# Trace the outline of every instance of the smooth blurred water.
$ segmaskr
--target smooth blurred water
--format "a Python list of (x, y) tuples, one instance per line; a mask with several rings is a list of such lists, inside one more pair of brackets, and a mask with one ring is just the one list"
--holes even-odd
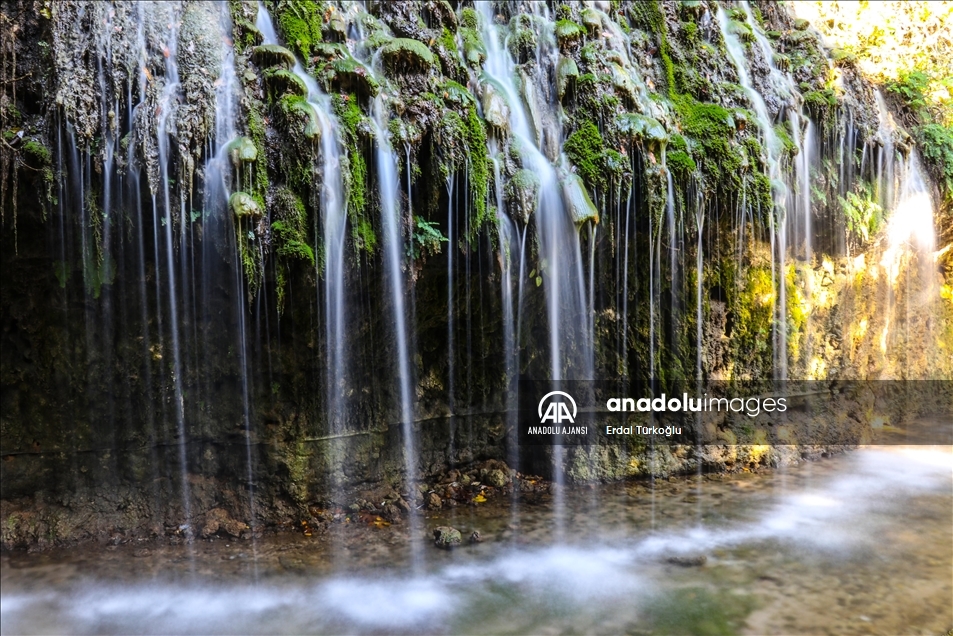
[[(565, 542), (556, 544), (551, 500), (509, 509), (508, 501), (446, 511), (427, 519), (428, 527), (450, 523), (465, 533), (479, 528), (486, 541), (447, 553), (428, 546), (422, 531), (411, 542), (406, 525), (353, 527), (333, 564), (321, 536), (286, 535), (263, 540), (257, 548), (258, 584), (252, 584), (252, 552), (248, 544), (219, 541), (197, 544), (195, 574), (190, 574), (184, 547), (149, 544), (87, 548), (39, 554), (7, 553), (3, 557), (0, 627), (1, 633), (417, 633), (856, 634), (944, 633), (953, 626), (953, 450), (949, 447), (868, 448), (772, 473), (698, 476), (657, 481), (654, 493), (642, 482), (600, 487), (597, 505), (586, 489), (566, 492)], [(410, 543), (431, 551), (425, 571), (413, 574)], [(678, 565), (702, 557), (702, 566)]]

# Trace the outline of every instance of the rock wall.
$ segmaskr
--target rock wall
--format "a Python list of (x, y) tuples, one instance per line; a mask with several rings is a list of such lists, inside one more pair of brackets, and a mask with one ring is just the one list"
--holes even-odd
[[(416, 500), (403, 472), (394, 316), (383, 257), (382, 203), (371, 111), (382, 103), (399, 166), (403, 269), (410, 312), (417, 480), (475, 462), (520, 457), (509, 440), (503, 287), (508, 285), (500, 218), (509, 218), (525, 238), (518, 278), (519, 375), (550, 377), (545, 268), (535, 231), (538, 187), (508, 126), (506, 102), (484, 75), (486, 18), (469, 2), (369, 2), (369, 12), (331, 2), (280, 0), (265, 3), (285, 47), (264, 45), (255, 2), (138, 4), (4, 0), (0, 97), (2, 244), (0, 411), (3, 545), (8, 547), (112, 536), (180, 535), (211, 520), (267, 528), (313, 519), (312, 508), (344, 506), (384, 484)], [(889, 219), (913, 170), (914, 151), (900, 126), (886, 126), (872, 87), (847, 60), (830, 60), (816, 33), (775, 3), (664, 2), (559, 3), (544, 10), (519, 3), (496, 3), (492, 17), (513, 61), (542, 152), (585, 187), (566, 201), (578, 222), (581, 251), (591, 258), (591, 312), (595, 376), (624, 379), (633, 392), (701, 379), (758, 388), (777, 376), (819, 379), (953, 379), (953, 259), (948, 218), (937, 216), (932, 246), (891, 238)], [(329, 418), (327, 320), (320, 133), (294, 65), (299, 62), (327, 95), (339, 129), (348, 229), (345, 249), (346, 375), (343, 411)], [(740, 445), (724, 449), (603, 448), (566, 454), (566, 474), (579, 481), (770, 465), (801, 459), (800, 450)], [(726, 50), (726, 36), (741, 42), (752, 87), (763, 99), (779, 145), (768, 149), (753, 104)], [(214, 139), (226, 111), (238, 141), (219, 147)], [(858, 413), (840, 441), (857, 442), (871, 413)], [(221, 99), (230, 63), (234, 68), (234, 110), (225, 111)], [(228, 162), (225, 190), (246, 198), (220, 197), (216, 159)], [(552, 458), (524, 455), (525, 468), (545, 473)], [(921, 206), (942, 196), (928, 183)], [(771, 180), (775, 158), (783, 178)]]

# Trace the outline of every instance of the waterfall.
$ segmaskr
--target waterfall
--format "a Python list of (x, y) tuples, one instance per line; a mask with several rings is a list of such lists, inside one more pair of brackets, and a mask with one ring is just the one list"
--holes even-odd
[(741, 85), (754, 108), (759, 128), (762, 134), (775, 203), (775, 209), (769, 213), (772, 229), (772, 270), (777, 257), (777, 269), (772, 274), (777, 300), (774, 323), (775, 335), (775, 379), (784, 381), (787, 377), (787, 316), (786, 277), (787, 225), (784, 205), (788, 192), (783, 177), (780, 154), (781, 147), (763, 97), (753, 85), (748, 71), (742, 43), (730, 28), (729, 17), (720, 4), (717, 10), (717, 19), (729, 58), (736, 70)]
[(894, 194), (895, 164), (896, 160), (893, 137), (895, 126), (893, 119), (888, 110), (882, 94), (879, 90), (875, 90), (875, 101), (878, 112), (878, 128), (877, 135), (879, 143), (876, 180), (877, 187), (878, 203), (884, 211), (892, 210), (895, 203)]
[[(593, 353), (587, 337), (588, 321), (579, 233), (561, 196), (562, 187), (556, 169), (542, 151), (547, 138), (544, 130), (535, 128), (528, 115), (523, 96), (516, 90), (516, 79), (521, 75), (508, 51), (502, 46), (503, 34), (494, 23), (493, 3), (479, 3), (478, 8), (482, 15), (483, 38), (487, 49), (484, 92), (500, 93), (508, 109), (508, 124), (518, 146), (523, 165), (538, 178), (539, 197), (534, 216), (539, 241), (540, 263), (546, 297), (549, 331), (550, 371), (553, 382), (568, 379), (588, 379), (592, 377)], [(523, 77), (521, 82), (527, 100), (532, 99), (532, 78)], [(536, 100), (537, 112), (552, 105)]]
[[(329, 431), (333, 436), (346, 431), (346, 416), (348, 408), (347, 361), (345, 350), (348, 315), (345, 302), (345, 248), (347, 213), (341, 171), (341, 152), (340, 127), (332, 112), (330, 100), (304, 68), (296, 57), (292, 72), (303, 81), (307, 89), (307, 103), (320, 131), (321, 161), (320, 171), (315, 175), (320, 184), (318, 200), (323, 221), (324, 259), (326, 359), (326, 414)], [(263, 4), (259, 2), (256, 25), (263, 35), (266, 44), (279, 44), (278, 38), (270, 17)], [(342, 484), (336, 483), (334, 489), (339, 490)], [(337, 474), (332, 465), (332, 476)]]
[[(182, 382), (183, 374), (181, 340), (179, 326), (181, 305), (177, 291), (173, 234), (176, 218), (180, 224), (184, 224), (184, 218), (174, 213), (170, 189), (170, 143), (174, 138), (173, 119), (179, 100), (179, 77), (177, 60), (178, 42), (178, 18), (182, 8), (178, 4), (173, 8), (174, 16), (169, 25), (168, 38), (165, 45), (165, 83), (159, 96), (156, 127), (161, 194), (161, 199), (157, 200), (153, 193), (154, 220), (157, 236), (161, 224), (165, 240), (166, 288), (169, 312), (169, 325), (173, 361), (171, 370), (173, 387), (173, 405), (177, 432), (181, 478), (182, 499), (187, 537), (192, 535), (191, 495), (188, 478), (187, 449), (188, 444), (185, 417), (185, 408)], [(179, 254), (184, 258), (184, 249)]]
[[(394, 322), (400, 404), (400, 419), (402, 435), (406, 487), (408, 491), (408, 501), (413, 505), (419, 496), (416, 490), (417, 459), (414, 426), (413, 371), (411, 365), (402, 261), (404, 253), (400, 205), (400, 186), (398, 180), (398, 161), (387, 132), (388, 124), (387, 109), (382, 96), (378, 96), (374, 101), (372, 109), (372, 123), (377, 143), (375, 147), (384, 235), (385, 268), (390, 291)], [(418, 534), (419, 518), (412, 512), (410, 516), (413, 537)], [(415, 563), (419, 561), (417, 542), (412, 542)]]

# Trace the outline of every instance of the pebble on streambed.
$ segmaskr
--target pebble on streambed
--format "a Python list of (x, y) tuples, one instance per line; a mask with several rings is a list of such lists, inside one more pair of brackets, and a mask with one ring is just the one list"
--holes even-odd
[(701, 567), (707, 563), (707, 555), (676, 555), (674, 556), (670, 556), (665, 559), (667, 563), (684, 567)]

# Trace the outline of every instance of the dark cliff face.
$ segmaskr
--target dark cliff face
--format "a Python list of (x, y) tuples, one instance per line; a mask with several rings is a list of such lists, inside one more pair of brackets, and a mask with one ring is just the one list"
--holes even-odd
[[(423, 479), (453, 464), (518, 456), (508, 434), (513, 379), (556, 377), (554, 345), (569, 368), (587, 356), (595, 378), (623, 378), (633, 390), (715, 379), (752, 387), (775, 378), (950, 378), (952, 331), (950, 256), (930, 257), (939, 245), (898, 249), (885, 228), (918, 173), (914, 149), (849, 62), (830, 62), (815, 33), (775, 3), (660, 2), (481, 6), (443, 1), (346, 3), (285, 0), (264, 3), (279, 42), (269, 43), (255, 2), (138, 4), (3, 1), (0, 191), (3, 212), (0, 357), (4, 545), (75, 538), (112, 531), (163, 534), (218, 507), (247, 522), (274, 524), (305, 516), (314, 502), (346, 504), (367, 484), (405, 482), (403, 446), (412, 430), (417, 459), (408, 476)], [(746, 462), (674, 452), (651, 466), (633, 449), (566, 460), (571, 478), (611, 478)], [(578, 294), (552, 302), (554, 259), (540, 230), (548, 194), (576, 224), (573, 254), (554, 252), (572, 265)], [(387, 204), (397, 202), (399, 267), (388, 266)], [(582, 326), (555, 346), (551, 339), (555, 315), (579, 315)], [(489, 66), (504, 59), (520, 96), (515, 104)], [(347, 222), (340, 245), (327, 242), (332, 206)], [(402, 295), (409, 344), (398, 346), (396, 288)], [(402, 428), (402, 385), (411, 387), (414, 425)], [(396, 188), (379, 169), (380, 152), (397, 163)], [(527, 144), (535, 145), (554, 181), (534, 168)], [(400, 377), (400, 356), (409, 358), (409, 377)], [(518, 110), (533, 134), (520, 137)], [(925, 184), (919, 206), (938, 194)], [(344, 329), (328, 329), (340, 308)], [(333, 281), (332, 258), (344, 264)]]

